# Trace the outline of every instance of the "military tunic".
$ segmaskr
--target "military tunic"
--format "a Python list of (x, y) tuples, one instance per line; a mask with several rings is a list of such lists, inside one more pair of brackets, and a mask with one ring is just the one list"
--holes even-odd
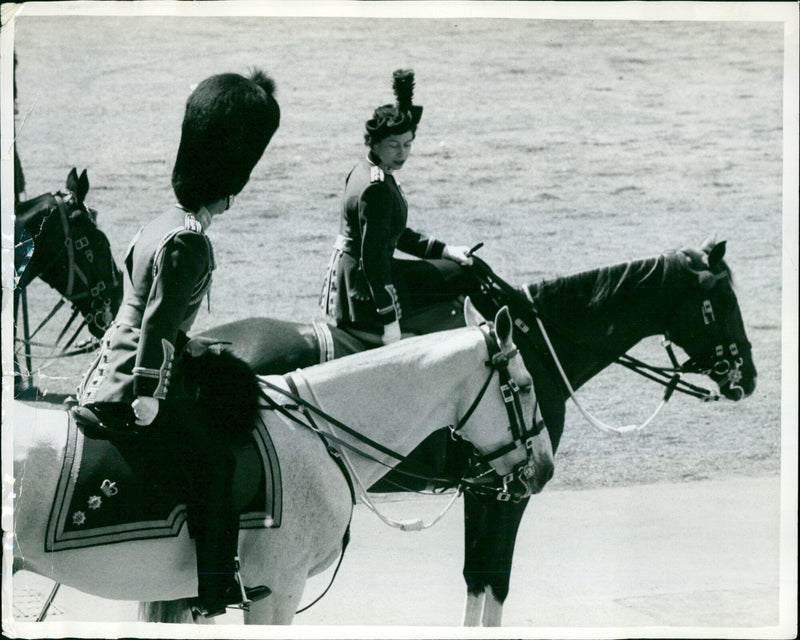
[(356, 165), (347, 177), (341, 212), (340, 229), (323, 287), (321, 301), (324, 312), (341, 324), (380, 331), (383, 326), (400, 319), (402, 312), (397, 288), (398, 272), (401, 261), (392, 259), (395, 248), (418, 258), (433, 259), (441, 258), (445, 244), (407, 227), (408, 209), (406, 200), (393, 175), (383, 172), (371, 154)]
[(78, 399), (80, 404), (113, 403), (129, 404), (138, 396), (150, 396), (162, 400), (169, 396), (176, 351), (180, 352), (179, 336), (185, 337), (210, 286), (214, 260), (211, 243), (192, 214), (177, 208), (151, 221), (138, 232), (130, 244), (125, 259), (123, 300), (115, 320), (102, 339), (100, 353), (80, 384)]

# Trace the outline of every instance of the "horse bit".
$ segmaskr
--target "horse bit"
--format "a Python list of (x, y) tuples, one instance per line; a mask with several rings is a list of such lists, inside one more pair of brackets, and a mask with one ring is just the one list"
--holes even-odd
[[(726, 353), (725, 341), (716, 318), (710, 298), (704, 297), (701, 302), (701, 312), (705, 327), (711, 334), (713, 347), (712, 351), (704, 358), (690, 358), (683, 365), (679, 364), (672, 349), (672, 344), (666, 331), (664, 346), (676, 371), (681, 372), (702, 374), (720, 380), (720, 386), (727, 386), (738, 395), (738, 399), (742, 399), (745, 395), (744, 390), (739, 383), (743, 377), (740, 368), (745, 364), (739, 348), (735, 340), (727, 344), (728, 357)], [(719, 399), (710, 395), (707, 399)], [(749, 342), (745, 347), (749, 350)]]

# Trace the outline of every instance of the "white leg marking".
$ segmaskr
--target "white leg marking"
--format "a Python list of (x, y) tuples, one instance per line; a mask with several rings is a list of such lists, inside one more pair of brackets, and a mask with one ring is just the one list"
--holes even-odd
[(501, 627), (503, 610), (503, 604), (499, 602), (492, 590), (488, 585), (486, 588), (486, 594), (482, 620), (483, 626), (490, 627)]
[(465, 607), (463, 621), (463, 626), (475, 627), (480, 626), (482, 613), (484, 605), (484, 593), (473, 595), (468, 592)]

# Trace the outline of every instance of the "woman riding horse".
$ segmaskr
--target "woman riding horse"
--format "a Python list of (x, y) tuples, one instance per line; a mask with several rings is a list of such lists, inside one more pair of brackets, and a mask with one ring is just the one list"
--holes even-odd
[(235, 459), (221, 425), (206, 425), (180, 373), (181, 358), (190, 328), (204, 298), (208, 295), (215, 263), (212, 245), (205, 233), (214, 218), (227, 210), (248, 181), (251, 173), (279, 125), (280, 111), (274, 96), (274, 82), (257, 69), (248, 78), (232, 73), (211, 76), (199, 84), (188, 99), (171, 183), (179, 206), (144, 225), (133, 239), (125, 259), (123, 301), (116, 318), (102, 340), (100, 353), (80, 384), (77, 414), (107, 429), (113, 437), (144, 442), (154, 457), (161, 450), (172, 452), (191, 482), (193, 501), (189, 516), (196, 538), (198, 581), (198, 612), (208, 617), (224, 613), (226, 607), (264, 598), (271, 592), (267, 586), (244, 588), (239, 579), (237, 561), (239, 515), (233, 508), (232, 483)]
[[(395, 176), (409, 156), (423, 108), (413, 104), (414, 74), (412, 70), (396, 70), (393, 75), (393, 89), (398, 103), (379, 106), (366, 123), (365, 143), (369, 148), (368, 155), (355, 166), (347, 177), (341, 211), (340, 230), (334, 246), (321, 297), (322, 310), (342, 328), (375, 335), (378, 343), (388, 344), (401, 338), (401, 329), (407, 330), (402, 314), (470, 293), (470, 281), (458, 265), (470, 263), (467, 247), (450, 246), (407, 227), (408, 205)], [(395, 248), (424, 260), (399, 260), (392, 258)]]

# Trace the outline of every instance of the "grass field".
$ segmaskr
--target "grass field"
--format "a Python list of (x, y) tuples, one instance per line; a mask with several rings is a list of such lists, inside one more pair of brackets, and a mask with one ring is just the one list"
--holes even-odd
[[(87, 168), (92, 186), (88, 198), (121, 263), (127, 243), (140, 225), (174, 204), (169, 180), (189, 88), (210, 74), (261, 66), (276, 78), (283, 124), (233, 209), (210, 229), (218, 261), (209, 313), (202, 312), (195, 326), (198, 330), (246, 316), (263, 315), (298, 320), (318, 319), (317, 296), (338, 223), (339, 198), (347, 172), (363, 153), (362, 127), (374, 107), (391, 100), (391, 70), (411, 66), (417, 73), (416, 101), (426, 107), (412, 157), (398, 176), (410, 202), (410, 225), (457, 244), (485, 242), (480, 255), (510, 282), (521, 283), (653, 255), (682, 246), (698, 246), (708, 233), (728, 240), (728, 256), (759, 375), (757, 392), (745, 402), (706, 404), (676, 396), (645, 433), (617, 438), (593, 430), (570, 405), (551, 489), (778, 474), (780, 468), (781, 398), (781, 265), (783, 30), (781, 23), (732, 22), (409, 19), (23, 17), (16, 22), (18, 106), (17, 143), (31, 197), (61, 187), (70, 167)], [(661, 389), (613, 367), (585, 386), (580, 395), (586, 406), (608, 423), (624, 424), (646, 418), (661, 398)], [(37, 373), (37, 385), (51, 392), (72, 392), (90, 356), (53, 363)], [(56, 295), (37, 282), (28, 291), (34, 323), (46, 314)], [(666, 363), (657, 339), (640, 344), (633, 354)]]

